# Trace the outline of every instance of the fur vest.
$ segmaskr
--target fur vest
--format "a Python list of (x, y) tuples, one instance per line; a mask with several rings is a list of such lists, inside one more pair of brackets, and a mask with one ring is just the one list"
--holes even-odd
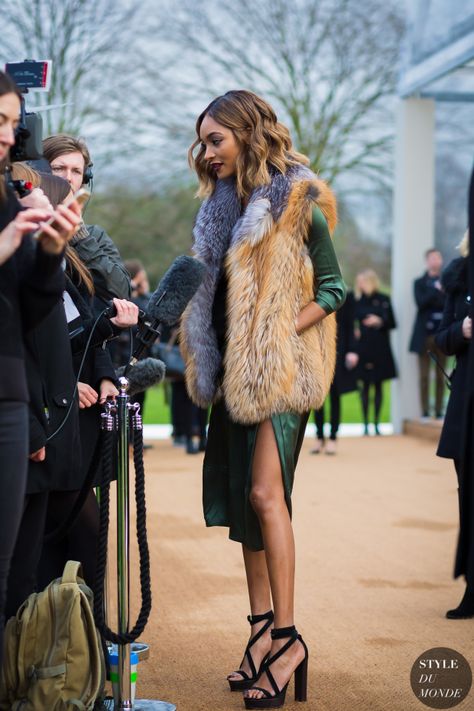
[[(205, 263), (208, 269), (204, 282), (182, 316), (181, 347), (186, 366), (186, 380), (189, 393), (195, 403), (205, 407), (223, 396), (232, 420), (244, 424), (254, 424), (282, 412), (307, 412), (322, 405), (333, 379), (336, 354), (336, 323), (334, 313), (297, 336), (295, 320), (300, 310), (314, 299), (314, 270), (306, 245), (314, 205), (320, 206), (332, 234), (337, 220), (335, 199), (328, 187), (302, 164), (290, 168), (285, 175), (273, 172), (271, 184), (254, 189), (243, 215), (233, 179), (218, 180), (213, 194), (201, 206), (194, 229), (194, 249), (197, 257)], [(222, 269), (226, 269), (228, 282), (227, 309), (227, 339), (222, 384), (218, 384), (222, 363), (212, 322), (213, 299)]]

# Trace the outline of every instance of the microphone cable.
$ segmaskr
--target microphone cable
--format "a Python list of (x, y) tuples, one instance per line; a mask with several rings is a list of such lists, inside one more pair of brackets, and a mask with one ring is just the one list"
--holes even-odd
[(87, 355), (89, 351), (93, 335), (101, 318), (105, 315), (107, 308), (98, 315), (93, 325), (86, 343), (85, 349), (81, 360), (73, 391), (68, 409), (63, 419), (55, 431), (47, 437), (46, 442), (51, 441), (54, 437), (58, 435), (65, 425), (70, 415), (75, 402), (75, 397), (77, 393), (78, 386)]

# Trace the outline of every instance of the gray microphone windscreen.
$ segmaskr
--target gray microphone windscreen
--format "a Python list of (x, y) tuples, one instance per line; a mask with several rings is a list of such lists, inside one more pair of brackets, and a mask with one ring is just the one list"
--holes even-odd
[[(137, 362), (132, 368), (127, 371), (127, 377), (129, 381), (129, 386), (128, 393), (131, 397), (162, 381), (165, 375), (165, 363), (155, 358), (149, 357)], [(121, 366), (117, 371), (117, 376), (120, 377), (124, 374), (126, 366)]]
[(187, 305), (194, 295), (204, 279), (206, 268), (203, 264), (193, 257), (183, 255), (176, 258), (161, 280), (156, 290), (152, 295), (146, 309), (147, 315), (152, 316), (162, 323), (170, 326), (176, 323), (180, 318)]

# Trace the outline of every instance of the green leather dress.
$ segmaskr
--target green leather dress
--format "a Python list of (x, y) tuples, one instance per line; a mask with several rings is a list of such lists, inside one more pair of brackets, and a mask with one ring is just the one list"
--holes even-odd
[[(251, 550), (258, 551), (264, 548), (259, 522), (249, 500), (251, 485), (253, 456), (258, 428), (258, 424), (247, 426), (232, 421), (222, 400), (213, 406), (209, 424), (208, 439), (203, 468), (203, 504), (206, 526), (225, 526), (229, 528), (229, 538), (244, 544)], [(314, 208), (308, 246), (315, 273), (315, 300), (328, 314), (338, 309), (344, 301), (346, 291), (325, 219), (318, 207)], [(288, 412), (272, 415), (272, 423), (280, 459), (286, 502), (291, 517), (291, 497), (296, 466), (304, 435), (309, 413), (301, 414)], [(223, 274), (217, 289), (214, 303), (213, 320), (221, 350), (225, 349), (226, 278)]]

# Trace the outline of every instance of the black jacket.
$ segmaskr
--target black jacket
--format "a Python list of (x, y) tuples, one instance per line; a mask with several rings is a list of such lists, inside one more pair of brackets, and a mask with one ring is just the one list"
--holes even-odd
[(131, 291), (130, 282), (130, 277), (123, 264), (118, 249), (103, 228), (97, 225), (83, 225), (72, 240), (71, 244), (91, 273), (94, 283), (97, 298), (107, 301), (115, 297), (129, 300)]
[[(390, 299), (387, 295), (380, 292), (376, 292), (369, 296), (363, 295), (355, 303), (355, 316), (360, 332), (360, 337), (357, 343), (357, 351), (359, 355), (359, 362), (357, 368), (357, 376), (365, 382), (378, 382), (388, 379), (396, 378), (397, 374), (394, 360), (390, 344), (389, 331), (396, 326)], [(383, 324), (380, 328), (368, 327), (363, 324), (364, 319), (371, 314), (378, 316), (382, 319)]]
[(348, 352), (358, 352), (357, 342), (355, 338), (354, 328), (355, 308), (355, 301), (353, 292), (347, 292), (346, 301), (336, 313), (337, 327), (337, 354), (335, 375), (333, 385), (337, 390), (340, 395), (357, 389), (357, 369), (348, 370), (345, 364), (345, 357)]
[(427, 335), (426, 325), (430, 314), (434, 311), (442, 312), (444, 307), (445, 295), (442, 291), (433, 286), (427, 272), (423, 276), (415, 280), (414, 285), (414, 294), (415, 300), (418, 310), (410, 343), (410, 352), (421, 354), (425, 353), (425, 343)]
[[(66, 289), (80, 314), (82, 331), (70, 339), (69, 331), (62, 299), (44, 321), (27, 336), (26, 342), (28, 383), (30, 395), (30, 454), (46, 445), (46, 461), (29, 463), (27, 483), (27, 493), (37, 493), (43, 491), (67, 491), (80, 489), (90, 463), (99, 432), (100, 405), (79, 411), (76, 395), (71, 411), (60, 432), (47, 442), (47, 439), (63, 421), (71, 402), (78, 370), (94, 320), (86, 299), (67, 277)], [(115, 374), (107, 352), (102, 349), (102, 342), (113, 335), (115, 330), (108, 319), (102, 318), (92, 337), (89, 353), (86, 357), (80, 380), (88, 383), (97, 390), (103, 376), (114, 380)]]
[[(32, 237), (26, 236), (12, 257), (0, 266), (0, 400), (28, 401), (28, 392), (24, 364), (23, 334), (40, 322), (51, 310), (60, 298), (64, 288), (64, 279), (61, 267), (62, 255), (52, 256), (45, 253)], [(8, 225), (22, 208), (12, 191), (8, 190), (6, 201), (0, 205), (0, 232)]]
[[(108, 319), (102, 318), (99, 323), (99, 328), (92, 343), (92, 347), (86, 360), (81, 374), (80, 381), (88, 384), (99, 392), (100, 384), (103, 379), (116, 380), (116, 376), (109, 351), (105, 346), (107, 340), (116, 334), (116, 330)], [(84, 326), (84, 331), (72, 341), (74, 372), (78, 373), (87, 339), (96, 317), (93, 310), (92, 301), (86, 289), (80, 285), (69, 283), (68, 290), (81, 315)], [(89, 468), (100, 433), (100, 424), (101, 406), (97, 402), (94, 406), (79, 410), (79, 418), (82, 454), (82, 466), (83, 476), (85, 476)], [(99, 480), (95, 480), (94, 485), (98, 484)]]
[(442, 320), (438, 331), (435, 336), (436, 343), (443, 353), (456, 356), (456, 366), (451, 378), (451, 391), (439, 444), (437, 452), (438, 456), (460, 460), (462, 450), (462, 427), (464, 412), (466, 387), (468, 371), (468, 363), (469, 341), (464, 338), (462, 331), (462, 323), (465, 317), (470, 314), (470, 304), (468, 300), (468, 281), (467, 258), (459, 258), (452, 261), (445, 270), (442, 277), (442, 284), (446, 293), (446, 297)]

